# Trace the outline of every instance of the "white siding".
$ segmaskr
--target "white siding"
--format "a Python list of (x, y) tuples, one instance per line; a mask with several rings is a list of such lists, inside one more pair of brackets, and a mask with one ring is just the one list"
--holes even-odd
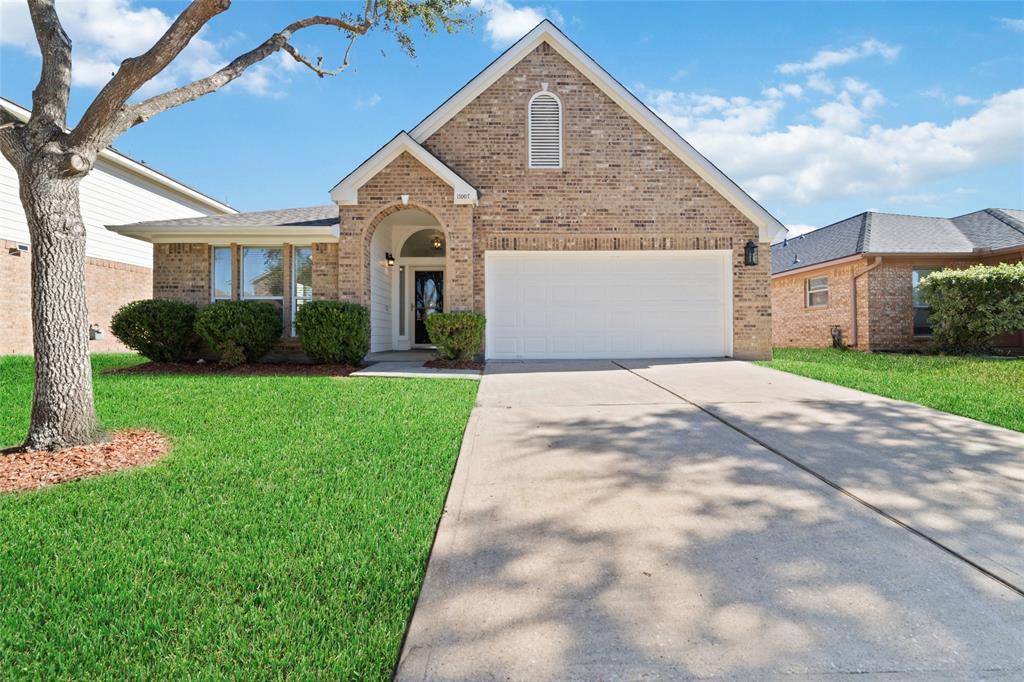
[(391, 235), (391, 230), (378, 228), (371, 242), (370, 267), (371, 289), (371, 352), (388, 351), (393, 349), (391, 304), (392, 300), (392, 270), (385, 264), (385, 254), (390, 248), (389, 240), (383, 237)]
[[(122, 224), (151, 220), (182, 218), (223, 213), (178, 194), (154, 181), (138, 176), (99, 157), (95, 167), (81, 183), (81, 213), (87, 230), (86, 255), (93, 257), (148, 267), (152, 267), (152, 247), (148, 243), (109, 232), (103, 225)], [(19, 197), (17, 175), (5, 158), (0, 157), (0, 238), (23, 243), (29, 243), (28, 229)]]

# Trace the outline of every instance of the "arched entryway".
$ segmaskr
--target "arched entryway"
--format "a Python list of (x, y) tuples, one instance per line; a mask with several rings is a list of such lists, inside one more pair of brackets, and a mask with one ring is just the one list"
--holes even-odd
[(431, 314), (445, 310), (445, 277), (447, 254), (447, 239), (443, 227), (432, 214), (417, 208), (404, 208), (386, 216), (376, 226), (370, 242), (370, 283), (371, 351), (406, 350), (419, 347), (429, 347), (424, 321)]

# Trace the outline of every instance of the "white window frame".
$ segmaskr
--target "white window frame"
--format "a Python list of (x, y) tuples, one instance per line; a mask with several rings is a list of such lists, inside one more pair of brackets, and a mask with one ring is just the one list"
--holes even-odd
[[(819, 275), (821, 276), (808, 277), (805, 281), (805, 306), (808, 308), (828, 308), (830, 301), (829, 284), (827, 275)], [(811, 304), (811, 294), (825, 293), (825, 303)], [(813, 280), (824, 280), (824, 286), (812, 287)]]
[[(211, 303), (233, 300), (235, 290), (234, 247), (230, 246), (211, 246), (210, 251), (210, 299)], [(218, 249), (226, 249), (229, 253), (229, 267), (231, 272), (230, 291), (228, 297), (220, 297), (216, 296), (216, 253)]]
[(297, 276), (298, 268), (297, 251), (300, 249), (310, 249), (310, 259), (312, 262), (314, 249), (312, 245), (292, 244), (291, 249), (291, 280), (290, 284), (291, 288), (291, 336), (297, 336), (297, 331), (295, 325), (296, 314), (298, 308), (297, 285), (298, 287)]
[(911, 271), (911, 333), (914, 338), (932, 338), (933, 332), (922, 334), (916, 332), (914, 320), (918, 309), (930, 309), (930, 306), (917, 304), (914, 299), (915, 288), (914, 283), (914, 274), (923, 271), (929, 271), (925, 276), (918, 279), (918, 285), (920, 284), (920, 280), (935, 272), (939, 272), (942, 268), (937, 266), (924, 266), (916, 267), (912, 266)]
[[(559, 170), (563, 168), (564, 162), (563, 146), (564, 128), (564, 114), (561, 99), (554, 93), (545, 88), (530, 97), (527, 112), (528, 134), (528, 147), (527, 151), (528, 161), (528, 168), (534, 170)], [(558, 166), (534, 165), (533, 156), (533, 128), (532, 107), (535, 100), (543, 96), (553, 98), (557, 104), (558, 114)]]

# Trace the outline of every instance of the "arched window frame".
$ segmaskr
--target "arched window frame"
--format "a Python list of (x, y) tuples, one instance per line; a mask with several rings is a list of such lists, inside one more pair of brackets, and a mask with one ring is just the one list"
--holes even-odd
[[(528, 129), (528, 168), (532, 169), (547, 170), (562, 169), (564, 161), (564, 145), (563, 141), (564, 133), (564, 114), (561, 99), (545, 87), (533, 95), (529, 100), (527, 113)], [(558, 161), (557, 166), (547, 165), (535, 165), (533, 154), (533, 103), (540, 97), (550, 97), (556, 102), (558, 115), (557, 125), (558, 133)]]

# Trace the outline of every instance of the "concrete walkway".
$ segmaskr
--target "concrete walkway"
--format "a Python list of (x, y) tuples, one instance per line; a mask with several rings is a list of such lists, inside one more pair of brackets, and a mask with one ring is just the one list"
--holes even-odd
[[(477, 680), (755, 678), (847, 679), (848, 674), (873, 674), (886, 679), (1012, 679), (1024, 676), (1024, 598), (1001, 581), (1019, 586), (1024, 556), (1024, 435), (739, 362), (488, 364), (396, 676), (400, 679)], [(915, 528), (924, 538), (882, 514)]]

